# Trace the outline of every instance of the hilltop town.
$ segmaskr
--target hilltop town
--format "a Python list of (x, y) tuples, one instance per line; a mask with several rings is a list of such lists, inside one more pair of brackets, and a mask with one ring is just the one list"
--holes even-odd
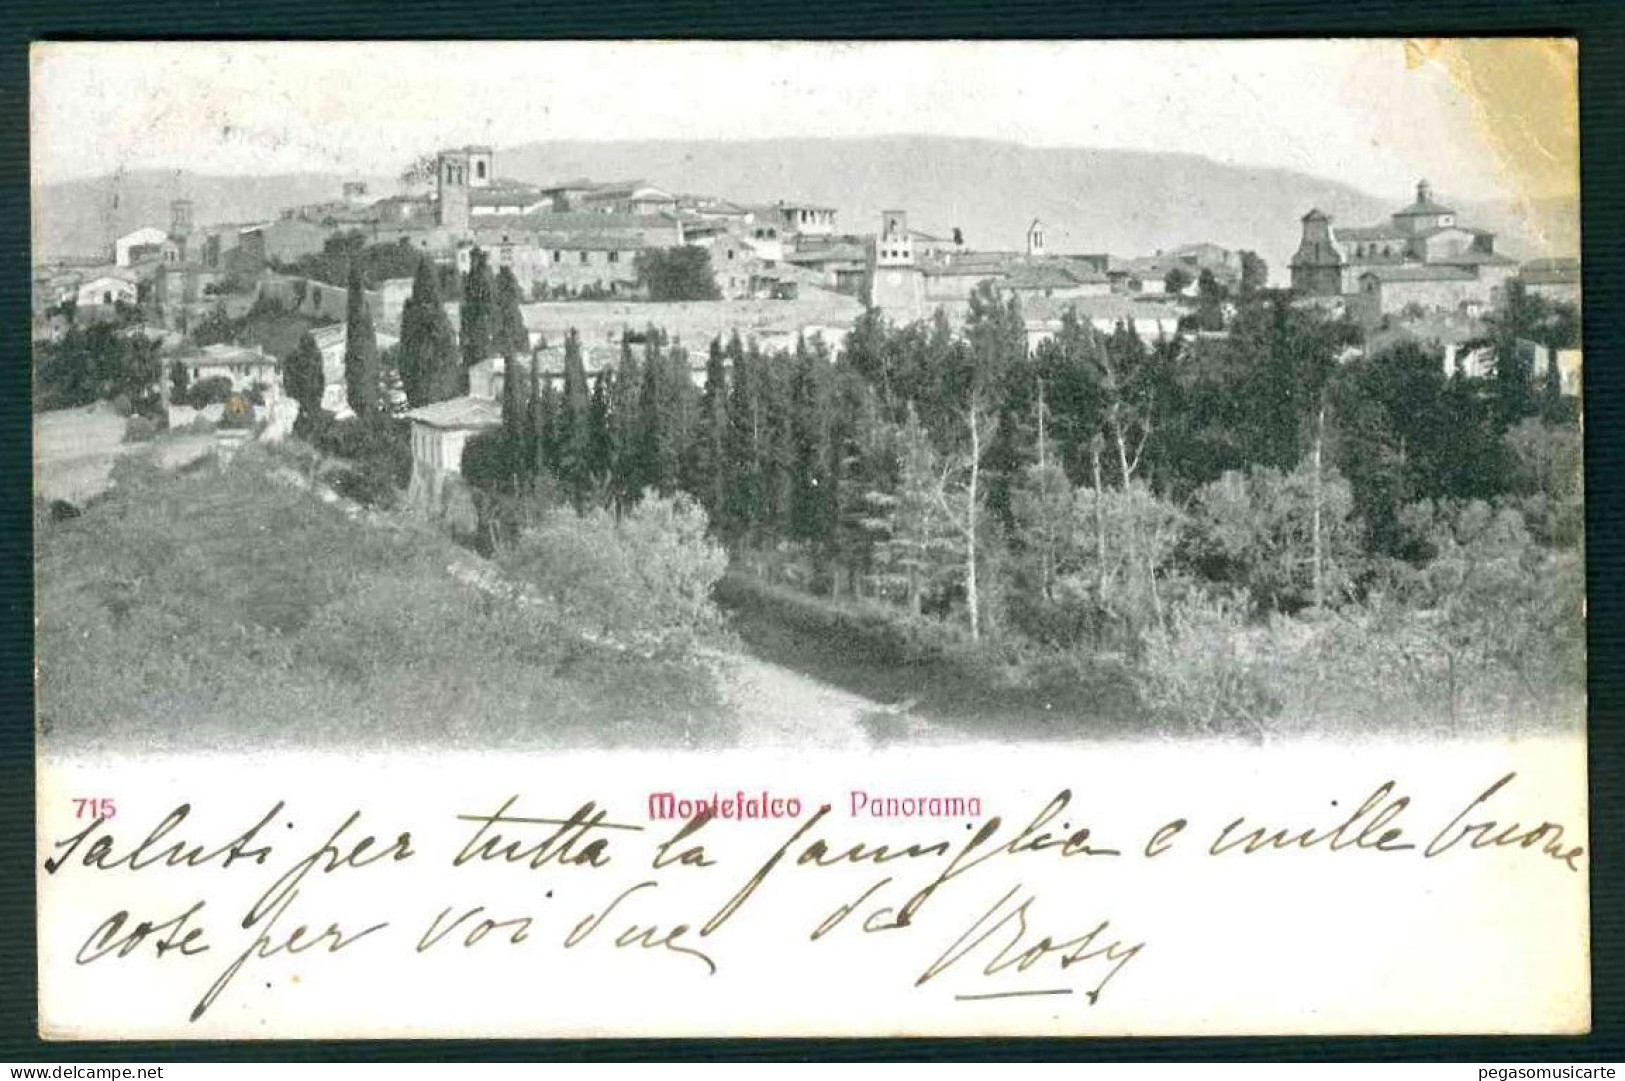
[[(843, 228), (835, 208), (789, 198), (765, 205), (735, 202), (720, 194), (675, 194), (643, 180), (609, 181), (576, 178), (543, 185), (503, 178), (491, 146), (465, 146), (424, 157), (403, 177), (414, 189), (374, 198), (363, 181), (345, 182), (332, 201), (287, 207), (275, 221), (196, 224), (190, 200), (174, 199), (168, 225), (148, 224), (108, 239), (106, 251), (34, 268), (35, 338), (50, 341), (70, 324), (116, 317), (138, 322), (202, 375), (225, 373), (244, 389), (285, 360), (296, 340), (285, 332), (266, 341), (196, 342), (198, 329), (243, 319), (256, 305), (281, 305), (315, 328), (328, 373), (327, 408), (344, 411), (341, 374), (344, 259), (321, 260), (324, 252), (369, 250), (368, 304), (383, 347), (396, 343), (417, 259), (432, 261), (451, 295), (477, 249), (516, 278), (532, 347), (557, 346), (571, 327), (581, 335), (589, 373), (615, 361), (623, 333), (654, 325), (691, 344), (738, 332), (771, 352), (815, 334), (836, 350), (862, 310), (874, 309), (901, 326), (941, 311), (962, 320), (972, 288), (984, 280), (1021, 301), (1030, 346), (1054, 334), (1068, 310), (1105, 333), (1124, 324), (1148, 342), (1186, 329), (1219, 334), (1238, 294), (1266, 287), (1268, 269), (1256, 253), (1193, 240), (1150, 253), (1060, 252), (1048, 247), (1044, 222), (1033, 219), (1020, 248), (989, 250), (968, 246), (957, 227), (922, 229), (900, 208), (861, 228)], [(1370, 334), (1408, 333), (1445, 349), (1453, 366), (1461, 345), (1484, 337), (1484, 320), (1510, 281), (1556, 302), (1579, 303), (1578, 260), (1545, 258), (1521, 265), (1496, 251), (1495, 234), (1462, 221), (1421, 181), (1414, 201), (1377, 225), (1343, 225), (1312, 207), (1303, 215), (1301, 243), (1288, 268), (1294, 293), (1352, 318)], [(687, 248), (704, 252), (711, 286), (690, 296), (662, 295), (640, 272), (640, 255)]]

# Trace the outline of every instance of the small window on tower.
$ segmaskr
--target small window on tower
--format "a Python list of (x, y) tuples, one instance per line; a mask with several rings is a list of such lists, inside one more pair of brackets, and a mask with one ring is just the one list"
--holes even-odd
[(475, 164), (476, 176), (479, 179), (484, 179), (486, 175), (486, 164), (482, 159)]

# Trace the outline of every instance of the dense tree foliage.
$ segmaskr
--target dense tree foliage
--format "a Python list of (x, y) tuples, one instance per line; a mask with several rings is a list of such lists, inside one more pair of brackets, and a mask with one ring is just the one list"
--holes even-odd
[[(1205, 275), (1198, 296), (1229, 306), (1222, 333), (1145, 340), (1124, 324), (1102, 331), (1067, 313), (1055, 334), (1029, 349), (1019, 304), (983, 283), (957, 329), (944, 316), (899, 328), (871, 311), (859, 319), (838, 359), (817, 338), (773, 354), (735, 336), (707, 343), (700, 386), (688, 350), (653, 329), (626, 336), (619, 361), (589, 381), (572, 334), (561, 377), (532, 392), (530, 412), (511, 410), (513, 461), (522, 463), (521, 488), (551, 491), (580, 510), (631, 511), (647, 493), (689, 493), (740, 563), (814, 594), (863, 597), (985, 648), (1104, 652), (1131, 657), (1146, 702), (1220, 726), (1279, 707), (1275, 691), (1234, 653), (1236, 636), (1283, 618), (1344, 616), (1314, 632), (1318, 650), (1357, 633), (1415, 637), (1419, 695), (1476, 665), (1480, 687), (1503, 680), (1485, 652), (1464, 643), (1491, 619), (1483, 591), (1450, 577), (1437, 563), (1524, 569), (1541, 584), (1519, 593), (1531, 605), (1573, 574), (1582, 527), (1578, 426), (1523, 369), (1521, 394), (1508, 392), (1505, 372), (1483, 379), (1447, 376), (1439, 352), (1407, 341), (1368, 353), (1356, 328), (1267, 289), (1231, 296)], [(1457, 606), (1461, 640), (1429, 632), (1429, 605)], [(1547, 607), (1509, 615), (1524, 643), (1557, 618)], [(1520, 349), (1531, 317), (1515, 308), (1498, 318), (1524, 320), (1497, 348)], [(1561, 334), (1563, 317), (1542, 312), (1534, 323)], [(1474, 696), (1450, 691), (1452, 718)], [(1366, 639), (1349, 656), (1381, 653)]]
[(720, 294), (714, 279), (708, 250), (695, 246), (640, 250), (635, 258), (634, 266), (638, 284), (653, 301), (685, 301), (718, 299)]
[(114, 323), (95, 323), (87, 327), (72, 326), (59, 340), (36, 344), (34, 403), (36, 412), (86, 405), (99, 400), (119, 399), (139, 412), (157, 407), (159, 384), (163, 371), (159, 342), (139, 333), (133, 333)]
[(322, 251), (302, 256), (296, 260), (275, 264), (275, 269), (287, 274), (309, 278), (335, 285), (349, 282), (352, 272), (359, 272), (367, 288), (374, 288), (385, 280), (414, 277), (420, 258), (419, 253), (406, 243), (369, 244), (363, 232), (349, 231), (330, 236), (324, 243)]

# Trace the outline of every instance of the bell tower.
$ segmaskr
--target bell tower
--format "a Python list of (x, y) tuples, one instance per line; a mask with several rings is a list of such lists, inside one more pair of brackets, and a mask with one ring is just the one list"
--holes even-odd
[(193, 203), (186, 199), (174, 199), (170, 205), (171, 213), (170, 236), (179, 241), (184, 241), (191, 234), (193, 227)]
[(876, 240), (876, 265), (883, 267), (902, 267), (914, 265), (914, 254), (912, 244), (912, 236), (908, 228), (906, 211), (901, 210), (883, 210), (881, 231)]
[(1041, 257), (1045, 255), (1045, 232), (1043, 223), (1039, 219), (1034, 219), (1029, 226), (1026, 237), (1027, 253), (1028, 257)]
[(865, 300), (869, 306), (880, 311), (896, 323), (909, 323), (924, 317), (924, 286), (921, 268), (915, 262), (912, 233), (908, 229), (906, 212), (899, 210), (883, 211), (880, 233), (875, 237), (865, 291)]
[(463, 232), (469, 228), (470, 210), (469, 194), (472, 183), (472, 156), (467, 148), (442, 150), (437, 157), (436, 187), (438, 208), (437, 213), (438, 224), (446, 229)]

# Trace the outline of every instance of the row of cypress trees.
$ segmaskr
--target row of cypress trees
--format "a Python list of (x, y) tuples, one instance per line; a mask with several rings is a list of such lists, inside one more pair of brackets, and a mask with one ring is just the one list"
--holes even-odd
[[(389, 413), (393, 405), (391, 387), (397, 378), (407, 406), (413, 409), (468, 392), (468, 367), (493, 355), (517, 356), (529, 353), (529, 341), (520, 310), (521, 294), (517, 280), (507, 267), (492, 275), (485, 251), (477, 248), (471, 252), (470, 268), (463, 285), (459, 332), (454, 333), (440, 290), (437, 268), (427, 257), (418, 262), (411, 293), (402, 310), (400, 342), (392, 370), (383, 363), (359, 263), (352, 263), (348, 285), (345, 352), (343, 366), (347, 402), (358, 417), (370, 417)], [(313, 337), (306, 333), (285, 365), (285, 388), (301, 405), (303, 415), (314, 417), (319, 409), (324, 380), (320, 354)]]

